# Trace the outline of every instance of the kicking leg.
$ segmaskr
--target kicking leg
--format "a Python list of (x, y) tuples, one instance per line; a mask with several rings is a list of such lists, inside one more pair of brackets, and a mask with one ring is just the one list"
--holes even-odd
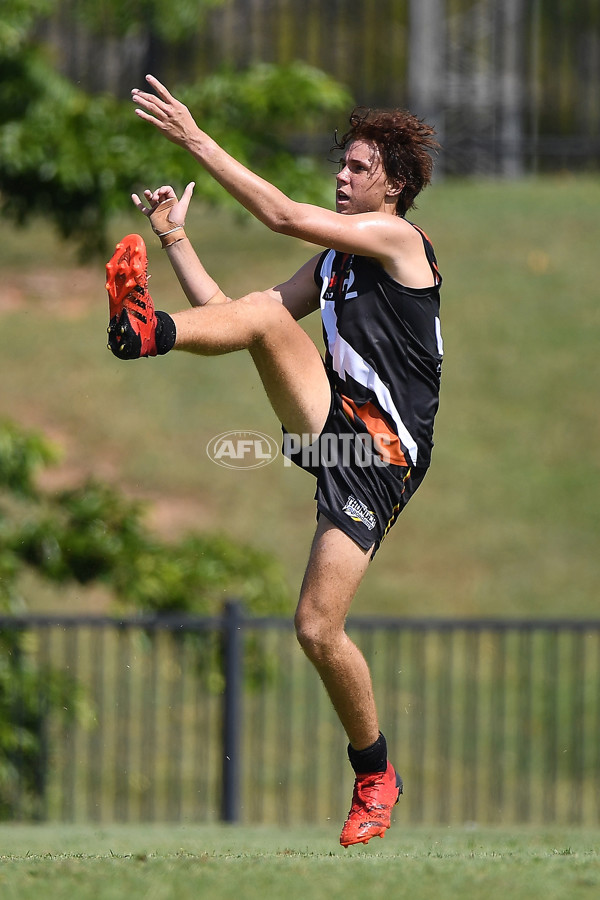
[(173, 315), (177, 334), (175, 348), (203, 355), (219, 355), (242, 349), (249, 351), (258, 371), (270, 402), (279, 420), (290, 433), (301, 435), (316, 435), (321, 432), (328, 414), (331, 400), (330, 386), (320, 354), (312, 340), (282, 304), (265, 293), (254, 293), (230, 302), (182, 311)]
[(110, 304), (109, 347), (121, 360), (166, 353), (174, 348), (203, 355), (218, 355), (243, 349), (250, 352), (275, 413), (288, 432), (306, 436), (303, 441), (308, 444), (323, 429), (330, 407), (331, 391), (320, 354), (312, 341), (287, 308), (293, 308), (299, 318), (318, 306), (318, 294), (314, 280), (314, 261), (309, 261), (287, 282), (267, 292), (252, 293), (237, 300), (229, 300), (208, 275), (187, 239), (178, 241), (167, 248), (178, 279), (194, 308), (171, 315), (156, 311), (148, 291), (147, 258), (144, 242), (138, 235), (129, 235), (120, 242), (107, 266), (107, 286)]

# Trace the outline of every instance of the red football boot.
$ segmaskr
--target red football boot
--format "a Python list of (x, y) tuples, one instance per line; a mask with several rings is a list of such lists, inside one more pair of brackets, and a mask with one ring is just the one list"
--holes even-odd
[(148, 292), (147, 257), (145, 244), (141, 236), (131, 233), (117, 243), (114, 254), (106, 265), (107, 282), (106, 287), (109, 297), (109, 337), (108, 346), (117, 357), (124, 359), (131, 359), (157, 355), (156, 340), (157, 319), (152, 300)]
[(392, 765), (388, 762), (386, 771), (356, 776), (351, 809), (341, 832), (340, 844), (345, 847), (359, 843), (366, 844), (373, 837), (378, 836), (383, 838), (386, 830), (390, 827), (392, 808), (398, 801), (403, 789), (402, 779), (395, 771)]

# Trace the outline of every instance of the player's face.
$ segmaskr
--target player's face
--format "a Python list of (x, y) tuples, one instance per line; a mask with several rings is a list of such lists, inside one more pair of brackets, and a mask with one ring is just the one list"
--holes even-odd
[(384, 210), (389, 183), (384, 170), (379, 150), (375, 145), (363, 140), (356, 140), (347, 147), (343, 157), (340, 161), (340, 170), (337, 176), (336, 195), (336, 212), (344, 214), (352, 214)]

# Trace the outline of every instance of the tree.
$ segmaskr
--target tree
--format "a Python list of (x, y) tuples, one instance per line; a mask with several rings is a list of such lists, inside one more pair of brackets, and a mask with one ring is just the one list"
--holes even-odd
[[(277, 614), (289, 610), (289, 594), (280, 564), (268, 554), (219, 535), (191, 534), (174, 544), (161, 543), (143, 524), (143, 507), (102, 482), (89, 482), (56, 494), (42, 493), (36, 486), (36, 473), (56, 459), (56, 449), (40, 434), (23, 431), (10, 422), (0, 423), (0, 612), (15, 612), (25, 606), (19, 595), (19, 576), (29, 567), (41, 577), (57, 584), (102, 582), (109, 587), (121, 609), (164, 614), (181, 613), (220, 615), (223, 596), (241, 596), (251, 614)], [(84, 711), (86, 700), (76, 682), (66, 674), (31, 659), (21, 626), (10, 618), (0, 630), (0, 820), (14, 817), (35, 818), (42, 814), (47, 759), (45, 723), (50, 712), (73, 717)], [(220, 684), (220, 673), (209, 668), (219, 657), (219, 637), (211, 632), (185, 638), (195, 643), (196, 677), (204, 677), (208, 687)], [(246, 647), (249, 678), (264, 678), (270, 665), (251, 643)]]
[[(45, 753), (44, 740), (44, 720), (49, 707), (73, 713), (76, 688), (64, 674), (38, 667), (24, 653), (23, 638), (18, 629), (4, 628), (0, 630), (0, 820), (11, 818), (17, 810), (26, 818), (37, 818), (40, 813), (40, 802), (44, 792)], [(56, 456), (53, 447), (39, 435), (23, 433), (8, 423), (0, 428), (0, 485), (17, 505), (34, 494), (34, 474), (39, 467), (48, 463)], [(2, 508), (0, 512), (0, 612), (15, 612), (18, 606), (17, 581), (22, 566), (18, 547), (13, 547), (15, 528), (12, 519), (13, 511)]]
[[(113, 213), (128, 208), (130, 191), (155, 180), (171, 182), (180, 187), (189, 180), (197, 180), (197, 195), (209, 203), (230, 203), (228, 195), (201, 173), (193, 159), (146, 128), (132, 113), (131, 104), (107, 94), (89, 95), (54, 70), (45, 46), (36, 39), (34, 26), (49, 7), (49, 0), (11, 0), (3, 5), (3, 20), (0, 24), (0, 197), (4, 214), (20, 225), (41, 214), (53, 222), (64, 237), (75, 237), (85, 252), (106, 251), (106, 226)], [(223, 69), (198, 85), (173, 87), (211, 134), (243, 161), (300, 199), (322, 202), (323, 181), (314, 160), (295, 154), (289, 144), (290, 133), (350, 106), (348, 92), (319, 70), (298, 62), (282, 67), (260, 63), (243, 72)], [(162, 39), (178, 37), (199, 10), (207, 7), (212, 0), (189, 0), (171, 5), (167, 16), (158, 0), (139, 0), (134, 4), (86, 2), (77, 7), (91, 27), (98, 26), (100, 14), (122, 34), (136, 28), (155, 28)]]
[(144, 505), (127, 498), (110, 485), (93, 479), (73, 488), (55, 493), (42, 492), (35, 486), (38, 471), (56, 460), (56, 450), (41, 434), (26, 432), (9, 422), (0, 423), (0, 609), (16, 611), (20, 605), (17, 590), (19, 574), (29, 566), (43, 578), (58, 584), (103, 582), (112, 591), (121, 608), (146, 612), (219, 615), (224, 594), (243, 596), (250, 613), (279, 614), (289, 609), (289, 593), (280, 565), (268, 553), (233, 542), (224, 535), (190, 533), (177, 542), (165, 543), (153, 534), (144, 523)]

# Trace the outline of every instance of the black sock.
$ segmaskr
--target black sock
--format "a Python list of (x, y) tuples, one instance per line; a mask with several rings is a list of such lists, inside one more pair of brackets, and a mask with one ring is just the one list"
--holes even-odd
[(351, 764), (356, 774), (367, 774), (377, 772), (384, 772), (387, 767), (387, 744), (384, 735), (380, 732), (377, 741), (370, 746), (362, 750), (356, 750), (350, 743), (348, 746), (348, 756)]
[(157, 310), (155, 313), (157, 319), (156, 336), (156, 346), (158, 355), (164, 355), (172, 349), (175, 343), (176, 337), (176, 328), (174, 320), (166, 312)]

